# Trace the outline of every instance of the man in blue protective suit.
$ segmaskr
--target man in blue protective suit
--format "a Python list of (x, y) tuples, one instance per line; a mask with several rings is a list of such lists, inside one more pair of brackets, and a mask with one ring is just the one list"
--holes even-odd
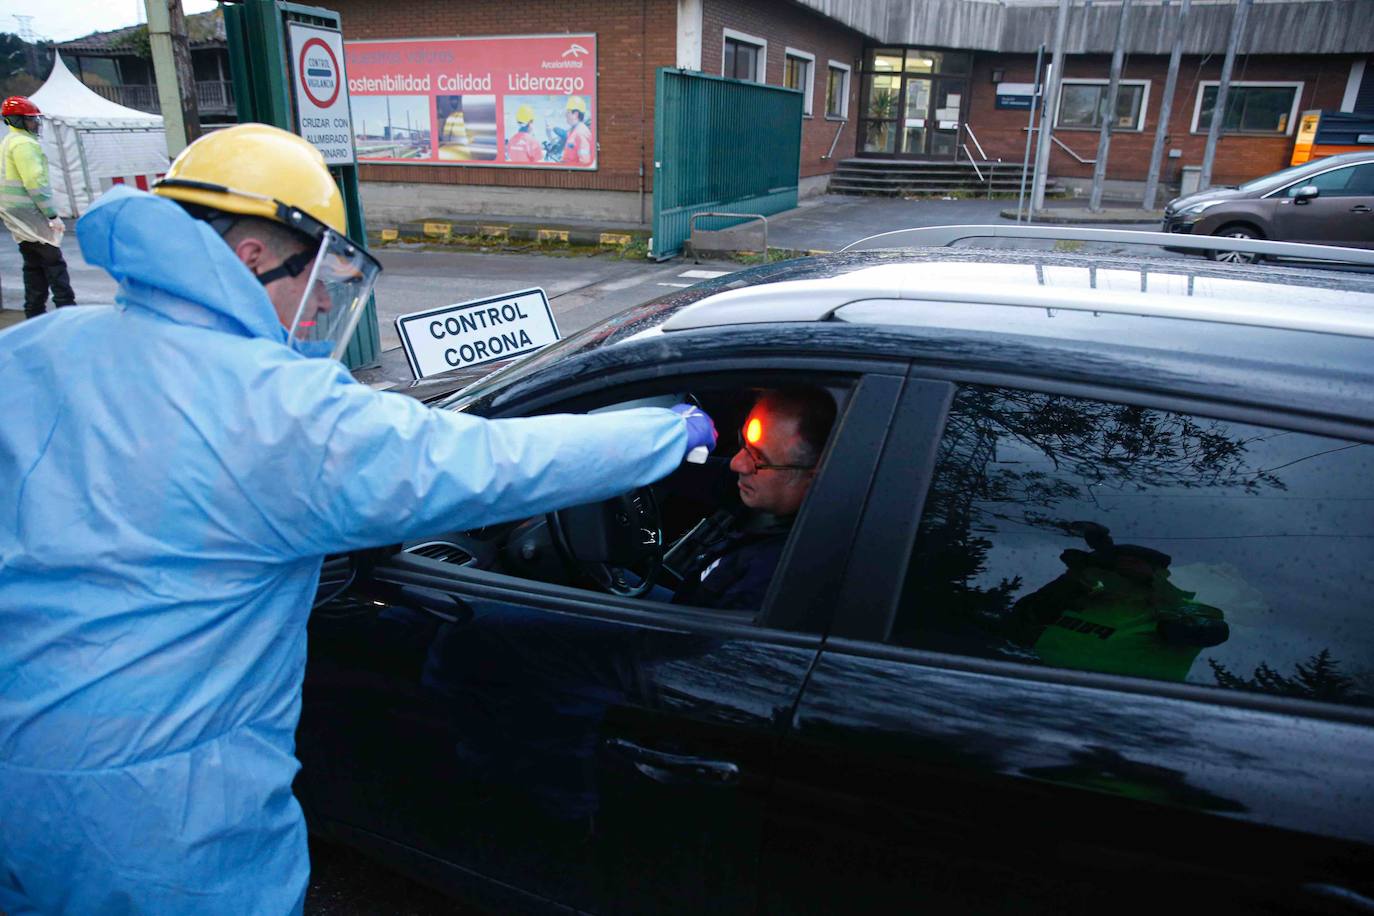
[(241, 125), (208, 135), (179, 156), (155, 194), (119, 189), (100, 199), (76, 226), (84, 256), (119, 280), (118, 306), (65, 310), (0, 334), (0, 732), (0, 911), (10, 914), (189, 913), (274, 914), (300, 912), (309, 876), (304, 822), (291, 790), (307, 616), (324, 555), (512, 519), (611, 496), (663, 477), (692, 449), (715, 446), (711, 420), (694, 407), (494, 421), (441, 411), (360, 385), (334, 360), (310, 355), (341, 353), (379, 267), (345, 239), (342, 200), (318, 152), (298, 137), (263, 125)]

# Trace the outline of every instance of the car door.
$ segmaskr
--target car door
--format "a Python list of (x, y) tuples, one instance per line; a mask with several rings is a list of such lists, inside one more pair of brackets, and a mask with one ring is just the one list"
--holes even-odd
[[(1226, 411), (1177, 413), (1123, 400), (930, 381), (910, 384), (873, 486), (886, 497), (870, 501), (835, 624), (803, 694), (779, 758), (772, 827), (764, 846), (767, 912), (1369, 912), (1374, 900), (1374, 734), (1369, 546), (1374, 448), (1309, 434), (1281, 419), (1270, 425), (1219, 419)], [(911, 562), (888, 562), (895, 544)]]
[[(759, 840), (777, 742), (819, 648), (819, 631), (828, 623), (839, 577), (902, 380), (901, 373), (849, 375), (853, 386), (812, 491), (789, 540), (761, 617), (650, 603), (477, 570), (439, 545), (411, 545), (406, 552), (359, 558), (360, 576), (348, 596), (314, 614), (299, 745), (304, 769), (297, 791), (315, 823), (466, 896), (498, 906), (556, 904), (596, 913), (752, 912), (757, 906)], [(661, 388), (691, 389), (657, 365), (649, 370)], [(764, 367), (739, 377), (743, 386), (760, 384)], [(596, 383), (610, 388), (625, 381), (612, 376)]]
[[(1298, 183), (1279, 193), (1275, 212), (1276, 238), (1287, 241), (1321, 243), (1357, 247), (1374, 247), (1374, 163), (1365, 163), (1332, 170)], [(1313, 186), (1318, 189), (1318, 197), (1305, 199), (1295, 196), (1300, 189)]]

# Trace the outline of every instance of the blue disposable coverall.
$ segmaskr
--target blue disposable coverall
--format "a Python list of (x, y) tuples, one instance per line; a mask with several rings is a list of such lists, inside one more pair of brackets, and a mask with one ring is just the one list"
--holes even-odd
[(83, 253), (121, 282), (117, 306), (68, 309), (0, 333), (0, 801), (0, 909), (8, 913), (288, 913), (300, 910), (309, 876), (305, 827), (291, 788), (308, 615), (323, 555), (535, 514), (571, 503), (599, 500), (665, 476), (681, 462), (688, 438), (683, 419), (652, 407), (588, 416), (554, 416), (492, 422), (436, 409), (356, 383), (339, 363), (293, 352), (264, 289), (211, 229), (166, 199), (119, 188), (104, 196), (77, 224)]

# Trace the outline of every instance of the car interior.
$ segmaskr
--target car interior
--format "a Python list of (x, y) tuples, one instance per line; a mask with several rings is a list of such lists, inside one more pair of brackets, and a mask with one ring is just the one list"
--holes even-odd
[[(772, 379), (754, 377), (755, 384), (703, 384), (688, 390), (617, 392), (636, 396), (607, 402), (605, 392), (599, 400), (558, 403), (539, 413), (615, 411), (649, 406), (668, 407), (685, 402), (696, 403), (712, 417), (719, 437), (717, 446), (703, 464), (685, 463), (663, 480), (598, 503), (579, 505), (535, 517), (464, 531), (448, 532), (386, 549), (385, 554), (398, 554), (534, 581), (646, 600), (669, 601), (682, 582), (684, 564), (706, 543), (749, 511), (742, 503), (730, 463), (739, 448), (740, 430), (759, 395), (773, 385), (799, 383), (797, 377)], [(326, 562), (316, 603), (319, 609), (348, 590), (354, 578), (348, 558), (338, 557)], [(807, 378), (804, 382), (823, 389), (836, 403), (837, 428), (850, 392), (848, 380)], [(750, 619), (758, 609), (731, 615)], [(829, 442), (817, 468), (823, 469)]]

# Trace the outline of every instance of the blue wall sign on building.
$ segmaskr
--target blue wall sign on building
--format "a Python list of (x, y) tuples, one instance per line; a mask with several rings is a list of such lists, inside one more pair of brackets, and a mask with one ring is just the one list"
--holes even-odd
[(1035, 85), (1027, 83), (1003, 83), (996, 84), (996, 98), (995, 109), (1028, 110), (1032, 107), (1032, 100), (1035, 94)]

